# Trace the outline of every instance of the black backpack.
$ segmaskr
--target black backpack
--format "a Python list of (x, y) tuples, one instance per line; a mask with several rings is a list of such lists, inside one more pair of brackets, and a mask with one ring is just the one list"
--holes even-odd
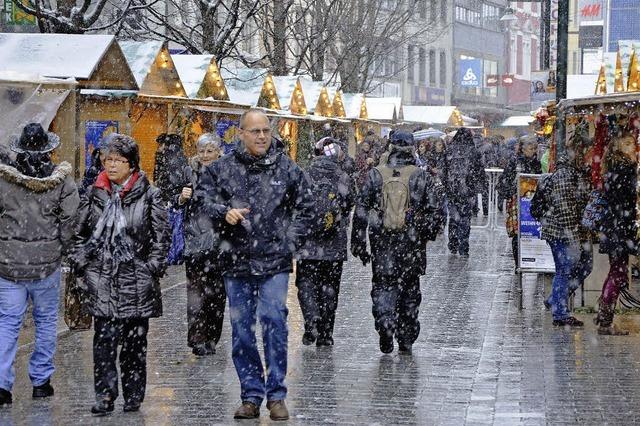
[(546, 174), (539, 179), (537, 185), (536, 190), (530, 204), (530, 214), (536, 221), (541, 222), (546, 213), (548, 212), (551, 206), (550, 195), (552, 185), (551, 184), (551, 174)]
[(338, 190), (339, 175), (335, 176), (329, 176), (325, 174), (321, 174), (317, 176), (310, 175), (312, 190), (315, 200), (315, 209), (314, 216), (315, 220), (314, 229), (315, 233), (328, 237), (335, 235), (337, 233), (342, 214), (343, 199)]

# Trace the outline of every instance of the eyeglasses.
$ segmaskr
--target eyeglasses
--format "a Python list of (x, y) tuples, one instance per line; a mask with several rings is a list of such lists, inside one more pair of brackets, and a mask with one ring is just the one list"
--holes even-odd
[(269, 128), (264, 128), (262, 129), (242, 129), (245, 131), (249, 133), (253, 136), (255, 137), (259, 136), (263, 134), (267, 136), (271, 134), (273, 129)]
[(122, 164), (122, 165), (130, 163), (129, 162), (129, 161), (125, 159), (126, 160), (118, 159), (108, 158), (104, 160), (105, 165), (106, 164), (110, 164), (117, 165)]

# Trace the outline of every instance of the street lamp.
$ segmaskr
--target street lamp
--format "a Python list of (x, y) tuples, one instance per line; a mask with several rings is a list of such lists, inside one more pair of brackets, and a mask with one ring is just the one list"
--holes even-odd
[(500, 19), (500, 21), (508, 23), (515, 21), (518, 19), (514, 12), (514, 11), (511, 7), (507, 7), (505, 10), (504, 14)]

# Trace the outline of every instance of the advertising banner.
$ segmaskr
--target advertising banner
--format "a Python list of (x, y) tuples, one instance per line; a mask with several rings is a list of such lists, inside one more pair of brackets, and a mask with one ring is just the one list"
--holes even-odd
[(549, 101), (556, 99), (556, 78), (554, 70), (549, 70), (545, 71), (531, 71), (531, 109), (535, 110), (544, 105)]
[(531, 200), (536, 190), (538, 181), (543, 175), (525, 174), (519, 174), (517, 179), (518, 185), (518, 214), (519, 244), (519, 267), (522, 272), (532, 271), (555, 273), (555, 266), (551, 250), (545, 241), (541, 239), (541, 224), (531, 216), (530, 211)]
[(27, 6), (31, 6), (29, 0), (8, 0), (4, 0), (4, 8), (5, 22), (9, 25), (36, 25), (36, 17), (32, 15), (26, 13), (15, 4), (19, 1), (23, 4)]
[(232, 151), (235, 146), (237, 131), (239, 127), (239, 121), (232, 120), (228, 119), (219, 119), (216, 124), (216, 134), (224, 141), (223, 148), (225, 154), (226, 154)]
[(85, 167), (89, 168), (91, 164), (91, 156), (94, 150), (99, 147), (103, 138), (112, 133), (118, 132), (119, 126), (118, 121), (85, 121)]
[(480, 87), (482, 79), (482, 59), (460, 59), (459, 63), (460, 67), (460, 79), (459, 84), (464, 87)]

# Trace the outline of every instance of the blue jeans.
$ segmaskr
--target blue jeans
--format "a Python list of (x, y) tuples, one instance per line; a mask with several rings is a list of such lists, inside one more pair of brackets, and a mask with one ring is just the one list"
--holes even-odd
[(13, 365), (18, 347), (18, 338), (28, 303), (28, 298), (32, 299), (33, 309), (33, 317), (35, 325), (35, 346), (29, 362), (29, 376), (34, 386), (42, 385), (50, 378), (54, 371), (53, 361), (56, 349), (58, 308), (61, 273), (59, 269), (44, 279), (24, 281), (6, 280), (0, 276), (0, 388), (11, 391), (15, 378), (15, 371)]
[[(248, 401), (260, 406), (266, 394), (267, 401), (284, 400), (288, 391), (284, 382), (287, 369), (288, 330), (287, 325), (288, 308), (286, 304), (288, 285), (288, 272), (269, 276), (229, 277), (224, 278), (229, 304), (229, 313), (232, 329), (232, 357), (241, 385), (241, 401)], [(267, 376), (266, 383), (263, 365), (258, 351), (255, 331), (257, 316), (261, 322)]]
[(568, 307), (569, 292), (578, 288), (580, 284), (580, 280), (576, 274), (577, 266), (580, 262), (581, 250), (578, 244), (569, 243), (561, 240), (549, 240), (547, 242), (551, 249), (553, 255), (555, 266), (555, 275), (552, 284), (552, 291), (551, 296), (548, 300), (551, 306), (552, 314), (554, 320), (564, 320), (570, 317), (570, 313)]

